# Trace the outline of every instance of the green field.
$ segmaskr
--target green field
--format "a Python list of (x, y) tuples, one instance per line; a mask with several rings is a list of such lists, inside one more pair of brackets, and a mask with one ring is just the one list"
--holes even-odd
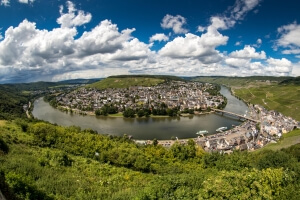
[(134, 77), (127, 77), (125, 78), (108, 78), (92, 84), (88, 85), (88, 87), (93, 88), (101, 89), (114, 88), (127, 88), (133, 86), (154, 86), (160, 83), (163, 83), (164, 81), (163, 79), (155, 78)]
[(262, 85), (255, 87), (245, 87), (237, 89), (232, 88), (235, 94), (247, 102), (254, 104), (258, 104), (263, 106), (269, 110), (274, 110), (278, 111), (287, 116), (289, 116), (299, 121), (300, 121), (300, 86), (296, 85), (282, 85), (272, 84), (270, 85)]

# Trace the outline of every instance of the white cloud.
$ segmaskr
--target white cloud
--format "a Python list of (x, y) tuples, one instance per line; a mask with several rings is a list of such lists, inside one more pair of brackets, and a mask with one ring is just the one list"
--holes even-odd
[(229, 9), (224, 15), (216, 16), (211, 17), (211, 26), (213, 26), (217, 29), (224, 29), (222, 30), (228, 29), (232, 27), (239, 21), (243, 20), (247, 13), (255, 8), (259, 4), (261, 0), (236, 0), (234, 6), (229, 8)]
[(298, 25), (295, 21), (295, 23), (283, 26), (278, 28), (278, 33), (282, 35), (281, 36), (278, 40), (277, 43), (279, 46), (288, 47), (295, 46), (300, 47), (300, 25)]
[(87, 23), (91, 21), (92, 15), (89, 13), (83, 13), (85, 12), (81, 10), (77, 11), (74, 4), (70, 1), (67, 1), (67, 3), (68, 13), (63, 13), (64, 6), (60, 6), (60, 12), (61, 16), (57, 19), (57, 23), (62, 25), (60, 26), (62, 27), (68, 27), (80, 26)]
[(255, 48), (252, 47), (248, 45), (247, 44), (244, 48), (244, 49), (237, 51), (235, 51), (229, 54), (230, 57), (234, 58), (251, 59), (265, 59), (266, 57), (266, 55), (264, 51), (258, 52), (256, 52)]
[(237, 68), (249, 67), (250, 63), (250, 60), (248, 59), (232, 58), (227, 58), (225, 61), (226, 64), (232, 67)]
[(84, 32), (80, 38), (76, 41), (76, 45), (78, 50), (78, 55), (83, 56), (90, 55), (100, 53), (104, 54), (107, 53), (113, 53), (122, 48), (122, 43), (130, 39), (131, 39), (131, 33), (136, 29), (128, 29), (124, 30), (120, 33), (116, 24), (112, 24), (110, 20), (104, 20), (97, 26), (89, 32)]
[(252, 70), (256, 70), (262, 68), (262, 64), (259, 62), (252, 62), (251, 63), (252, 59), (266, 59), (266, 55), (264, 51), (258, 52), (256, 52), (255, 48), (252, 47), (248, 45), (246, 45), (245, 44), (244, 49), (231, 52), (225, 60), (225, 63), (231, 67), (238, 68), (247, 68)]
[(231, 11), (230, 16), (230, 20), (228, 22), (232, 21), (231, 22), (233, 23), (229, 23), (232, 27), (236, 21), (244, 19), (245, 15), (251, 10), (252, 10), (259, 4), (261, 0), (236, 0), (235, 4), (232, 10)]
[(28, 4), (29, 2), (32, 3), (36, 0), (17, 0), (21, 3)]
[[(2, 33), (1, 31), (0, 34), (0, 42), (3, 38)], [(1, 28), (0, 28), (0, 31), (3, 29)]]
[(297, 63), (293, 65), (292, 75), (295, 76), (300, 76), (300, 62)]
[(186, 24), (186, 19), (180, 15), (173, 16), (168, 14), (163, 18), (163, 19), (161, 23), (161, 27), (165, 29), (170, 29), (170, 28), (175, 32), (173, 33), (178, 34), (187, 33), (188, 31), (188, 30), (182, 27)]
[(242, 44), (242, 42), (241, 41), (237, 41), (235, 44), (235, 46), (241, 46)]
[(211, 27), (212, 27), (216, 29), (225, 29), (229, 28), (227, 26), (224, 18), (220, 17), (213, 16), (213, 18), (212, 16), (210, 20), (211, 22), (210, 28)]
[(300, 47), (299, 49), (295, 49), (283, 50), (282, 53), (285, 54), (300, 54)]
[(207, 60), (208, 59), (204, 57), (211, 56), (215, 56), (219, 57), (219, 52), (214, 49), (218, 46), (227, 44), (228, 37), (226, 36), (221, 35), (218, 31), (210, 29), (207, 33), (201, 35), (201, 37), (198, 36), (190, 33), (185, 34), (185, 37), (177, 37), (172, 41), (168, 42), (159, 52), (159, 54), (163, 56), (167, 56), (173, 58), (188, 58), (201, 59), (202, 58)]
[(150, 43), (156, 41), (160, 41), (158, 42), (164, 41), (168, 41), (169, 39), (169, 37), (162, 33), (159, 33), (151, 36), (149, 41)]
[(286, 76), (291, 74), (292, 70), (293, 70), (293, 66), (291, 62), (285, 58), (279, 59), (270, 58), (267, 60), (268, 66), (264, 69), (268, 72), (272, 73), (272, 75)]
[(206, 27), (202, 26), (199, 25), (197, 28), (197, 32), (204, 32), (206, 29)]
[[(0, 40), (0, 82), (17, 82), (44, 80), (60, 80), (74, 78), (87, 78), (104, 77), (115, 74), (128, 74), (132, 73), (143, 74), (164, 74), (188, 76), (203, 75), (225, 75), (229, 76), (236, 75), (240, 76), (259, 75), (286, 75), (298, 73), (297, 68), (293, 67), (293, 63), (286, 59), (280, 59), (270, 58), (266, 61), (266, 55), (264, 51), (257, 52), (253, 46), (247, 45), (242, 49), (228, 53), (217, 50), (219, 46), (226, 45), (229, 38), (218, 31), (230, 28), (229, 20), (233, 24), (244, 16), (247, 10), (240, 7), (235, 12), (240, 12), (240, 18), (220, 17), (211, 17), (209, 26), (198, 29), (203, 31), (198, 35), (189, 33), (183, 27), (186, 23), (185, 17), (169, 15), (165, 23), (176, 33), (186, 33), (185, 35), (176, 37), (157, 52), (150, 50), (151, 42), (158, 41), (168, 41), (170, 36), (161, 33), (153, 35), (149, 38), (150, 44), (147, 44), (132, 36), (135, 28), (121, 30), (109, 20), (103, 20), (91, 30), (86, 30), (82, 35), (78, 35), (77, 28), (91, 20), (91, 15), (82, 11), (78, 11), (73, 3), (67, 2), (68, 13), (63, 13), (63, 7), (59, 8), (61, 15), (56, 22), (61, 25), (51, 30), (41, 30), (37, 28), (35, 23), (25, 20), (16, 27), (9, 27), (5, 32), (3, 40)], [(286, 53), (295, 53), (297, 49), (286, 49)], [(253, 6), (247, 6), (248, 10)], [(246, 6), (245, 1), (242, 5)]]
[(10, 0), (1, 0), (1, 5), (8, 6), (10, 5)]
[(158, 53), (162, 56), (167, 56), (173, 58), (188, 58), (197, 59), (205, 63), (209, 63), (220, 62), (222, 55), (216, 49), (218, 46), (226, 44), (228, 40), (228, 36), (224, 36), (216, 29), (224, 27), (224, 23), (219, 18), (213, 17), (215, 18), (211, 18), (211, 25), (207, 27), (207, 31), (199, 36), (195, 35), (191, 33), (187, 33), (184, 37), (177, 37), (172, 41), (168, 42)]
[(259, 45), (263, 44), (262, 43), (262, 41), (259, 37), (259, 40), (258, 38), (256, 43)]
[[(149, 56), (155, 53), (150, 50), (148, 45), (131, 36), (131, 33), (136, 29), (127, 29), (119, 31), (117, 25), (108, 20), (103, 20), (100, 24), (90, 31), (86, 31), (80, 36), (75, 38), (77, 31), (76, 27), (60, 27), (49, 31), (37, 29), (35, 23), (25, 20), (16, 27), (9, 27), (5, 32), (4, 40), (0, 41), (0, 82), (4, 81), (8, 82), (12, 80), (22, 82), (26, 81), (51, 80), (54, 76), (55, 80), (71, 77), (71, 74), (77, 72), (73, 77), (101, 77), (119, 72), (123, 72), (128, 71), (127, 67), (133, 66), (133, 62), (147, 62)], [(80, 71), (85, 72), (80, 75)], [(95, 73), (91, 72), (95, 69)], [(92, 73), (87, 76), (87, 73)]]
[(281, 36), (277, 41), (275, 46), (274, 48), (276, 51), (278, 47), (282, 47), (287, 49), (282, 50), (282, 53), (285, 54), (300, 54), (300, 25), (298, 25), (295, 21), (294, 23), (280, 27), (278, 28), (278, 32)]

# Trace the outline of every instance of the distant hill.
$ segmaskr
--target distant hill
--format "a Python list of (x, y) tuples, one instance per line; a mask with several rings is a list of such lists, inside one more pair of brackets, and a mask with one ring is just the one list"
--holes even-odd
[(244, 86), (248, 86), (250, 82), (251, 83), (264, 82), (278, 82), (278, 83), (287, 79), (292, 78), (290, 77), (279, 77), (265, 76), (261, 76), (241, 77), (234, 77), (216, 76), (199, 76), (191, 79), (191, 80), (196, 81), (212, 83), (223, 84), (232, 87), (236, 86), (237, 87)]
[(93, 79), (75, 79), (60, 81), (56, 83), (67, 84), (91, 84), (99, 81), (103, 79), (104, 78), (97, 78)]
[(285, 84), (289, 84), (300, 85), (300, 76), (297, 77), (284, 80), (279, 83), (281, 85)]
[(185, 81), (181, 78), (173, 76), (153, 75), (122, 75), (120, 76), (111, 76), (98, 82), (96, 82), (87, 86), (87, 87), (100, 89), (113, 88), (126, 88), (134, 86), (153, 86), (157, 85), (166, 81), (174, 80), (178, 80)]

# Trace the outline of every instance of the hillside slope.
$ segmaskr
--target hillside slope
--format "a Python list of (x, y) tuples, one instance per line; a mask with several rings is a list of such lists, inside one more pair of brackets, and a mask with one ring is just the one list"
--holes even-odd
[(89, 85), (86, 87), (95, 88), (101, 90), (101, 89), (114, 88), (128, 88), (134, 86), (146, 86), (144, 87), (154, 86), (169, 80), (179, 80), (184, 81), (184, 80), (178, 77), (173, 76), (169, 76), (149, 75), (122, 75), (118, 76), (112, 76), (102, 80)]

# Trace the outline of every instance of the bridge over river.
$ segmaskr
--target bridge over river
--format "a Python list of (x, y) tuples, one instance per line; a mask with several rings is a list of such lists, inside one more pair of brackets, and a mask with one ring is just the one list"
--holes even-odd
[(241, 119), (244, 119), (258, 123), (259, 121), (245, 116), (231, 112), (223, 110), (211, 108), (213, 109), (210, 109), (216, 112), (226, 113), (227, 114), (238, 117)]

